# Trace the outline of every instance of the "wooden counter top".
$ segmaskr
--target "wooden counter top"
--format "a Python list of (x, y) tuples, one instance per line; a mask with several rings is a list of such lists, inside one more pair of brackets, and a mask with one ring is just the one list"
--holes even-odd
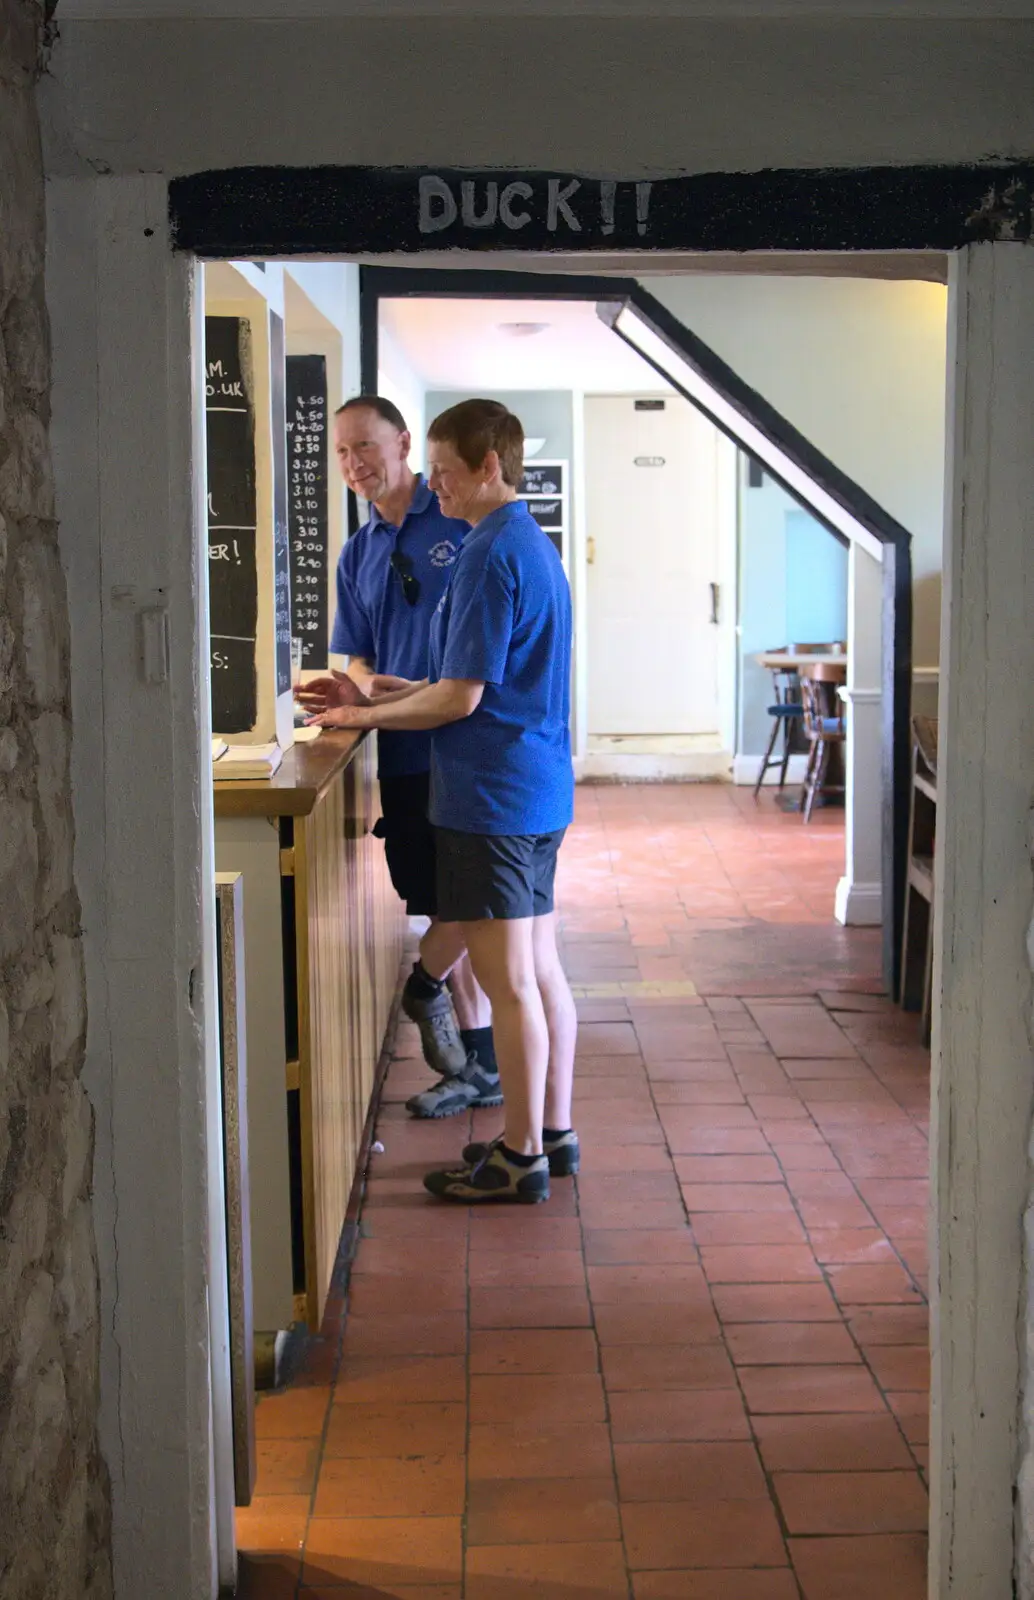
[(360, 731), (324, 729), (316, 740), (293, 745), (284, 755), (280, 767), (271, 779), (214, 781), (214, 812), (216, 817), (308, 816), (330, 784), (351, 761), (365, 733)]

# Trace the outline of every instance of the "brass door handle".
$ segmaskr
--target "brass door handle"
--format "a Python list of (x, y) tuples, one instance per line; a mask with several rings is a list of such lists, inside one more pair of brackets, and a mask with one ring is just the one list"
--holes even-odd
[(586, 543), (586, 559), (587, 565), (591, 565), (595, 563), (596, 551), (595, 538), (588, 535)]

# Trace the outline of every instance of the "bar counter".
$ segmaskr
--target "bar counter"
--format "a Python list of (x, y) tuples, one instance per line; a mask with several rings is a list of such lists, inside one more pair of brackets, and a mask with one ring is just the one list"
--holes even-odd
[(255, 1334), (268, 1334), (303, 1319), (314, 1330), (321, 1323), (398, 974), (404, 915), (388, 880), (382, 847), (371, 833), (379, 813), (374, 736), (324, 730), (316, 740), (293, 745), (270, 780), (215, 780), (216, 867), (243, 873), (252, 1267)]

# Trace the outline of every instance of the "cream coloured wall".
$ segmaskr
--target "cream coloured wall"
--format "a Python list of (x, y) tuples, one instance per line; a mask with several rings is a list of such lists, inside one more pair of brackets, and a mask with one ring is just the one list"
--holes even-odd
[(914, 660), (918, 666), (938, 663), (942, 550), (947, 289), (938, 284), (855, 279), (690, 275), (648, 278), (643, 284), (839, 467), (851, 476), (913, 534)]

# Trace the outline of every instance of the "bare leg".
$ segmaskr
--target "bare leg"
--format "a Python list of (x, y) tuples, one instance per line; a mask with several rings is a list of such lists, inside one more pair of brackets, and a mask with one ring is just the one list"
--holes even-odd
[(464, 954), (449, 973), (448, 983), (459, 1027), (465, 1031), (492, 1027), (492, 1013), (489, 1001), (476, 979), (468, 956)]
[(544, 1125), (555, 1130), (567, 1130), (573, 1125), (571, 1105), (578, 1013), (557, 951), (555, 914), (534, 918), (532, 938), (536, 979), (545, 1015), (549, 1040), (549, 1061), (546, 1090)]
[(448, 977), (459, 962), (465, 958), (466, 943), (462, 926), (457, 923), (442, 922), (435, 918), (421, 940), (420, 947), (420, 960), (426, 972), (433, 978), (444, 979)]
[(420, 945), (420, 958), (425, 970), (433, 977), (447, 979), (459, 1027), (465, 1030), (492, 1027), (491, 1005), (475, 977), (467, 954), (461, 926), (456, 923), (443, 923), (434, 918)]
[(504, 1141), (517, 1154), (534, 1155), (542, 1153), (542, 1131), (549, 1052), (549, 1034), (536, 976), (532, 918), (509, 920), (487, 920), (463, 924), (473, 970), (492, 1007), (495, 1044), (506, 1108)]

